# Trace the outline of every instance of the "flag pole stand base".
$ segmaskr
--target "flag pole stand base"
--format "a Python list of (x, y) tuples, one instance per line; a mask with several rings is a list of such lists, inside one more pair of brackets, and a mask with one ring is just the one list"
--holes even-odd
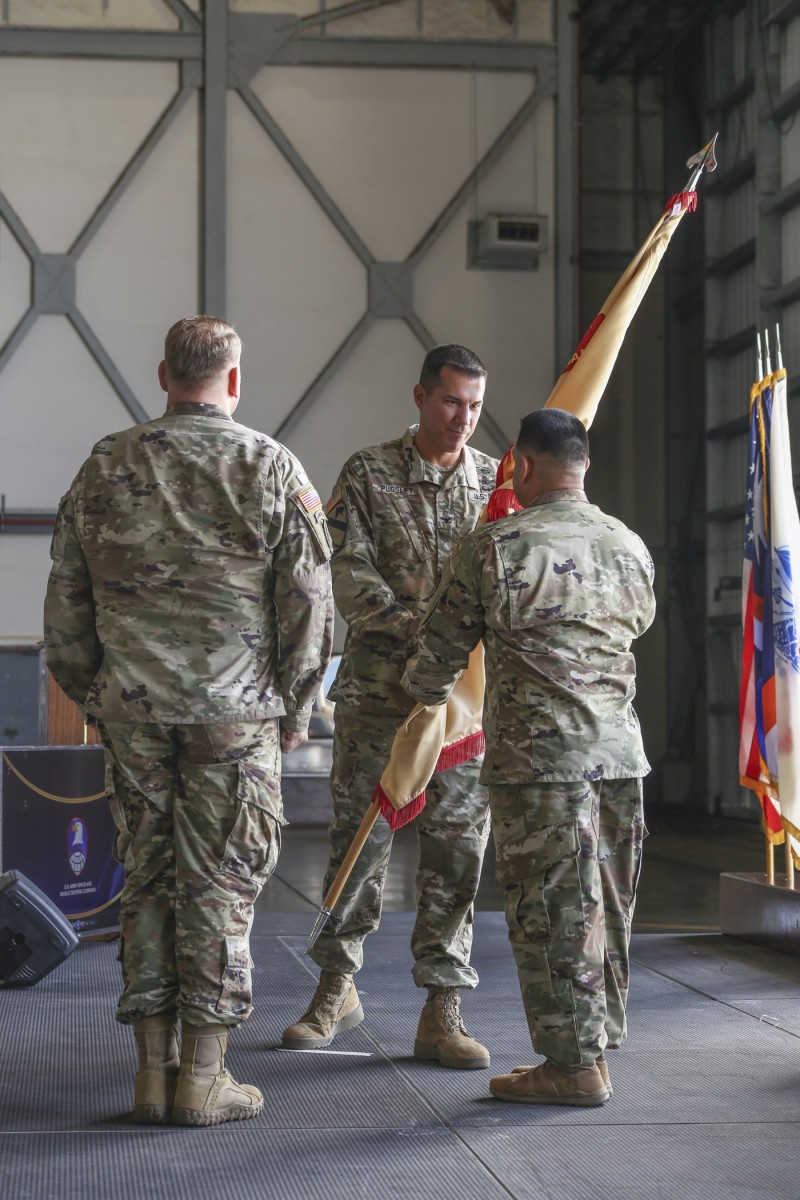
[(800, 895), (782, 873), (775, 872), (774, 883), (770, 883), (765, 872), (741, 874), (724, 873), (720, 875), (720, 932), (796, 957), (800, 958)]

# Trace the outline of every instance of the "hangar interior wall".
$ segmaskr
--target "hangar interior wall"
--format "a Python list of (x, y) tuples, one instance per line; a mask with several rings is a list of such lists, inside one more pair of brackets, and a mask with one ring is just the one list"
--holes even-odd
[(709, 700), (708, 710), (709, 806), (728, 815), (758, 810), (756, 798), (738, 783), (738, 694), (741, 654), (741, 583), (749, 394), (756, 377), (755, 332), (768, 329), (775, 363), (775, 325), (779, 324), (789, 383), (789, 418), (797, 490), (800, 455), (800, 127), (800, 15), (796, 4), (744, 2), (727, 6), (706, 26), (707, 106), (720, 133), (720, 169), (709, 188), (706, 212), (706, 516), (708, 535), (706, 587)]
[[(93, 442), (106, 432), (163, 410), (155, 373), (166, 328), (178, 317), (220, 301), (244, 339), (242, 421), (284, 440), (301, 458), (321, 493), (328, 493), (342, 460), (357, 446), (397, 434), (415, 415), (410, 393), (426, 346), (455, 339), (475, 347), (489, 368), (487, 417), (474, 443), (483, 449), (505, 450), (522, 413), (543, 402), (556, 373), (556, 246), (571, 209), (556, 207), (554, 39), (550, 3), (524, 2), (512, 26), (485, 3), (365, 5), (353, 17), (305, 27), (287, 49), (270, 40), (280, 12), (305, 21), (325, 13), (325, 4), (208, 0), (201, 13), (224, 47), (204, 40), (200, 5), (175, 0), (50, 0), (34, 6), (7, 0), (0, 12), (0, 489), (7, 514), (52, 512)], [(0, 546), (4, 590), (0, 637), (23, 642), (39, 638), (50, 538), (5, 524)], [(551, 240), (535, 271), (467, 269), (467, 223), (493, 211), (547, 215)], [(509, 41), (531, 51), (508, 68), (495, 50)], [(220, 151), (209, 152), (208, 138), (216, 120)], [(263, 44), (270, 60), (262, 66), (253, 47)]]

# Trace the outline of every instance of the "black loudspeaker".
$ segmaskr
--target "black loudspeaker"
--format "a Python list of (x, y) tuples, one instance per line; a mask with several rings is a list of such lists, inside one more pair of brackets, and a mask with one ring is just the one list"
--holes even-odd
[(0, 875), (0, 986), (31, 986), (63, 962), (78, 944), (78, 939), (70, 924), (47, 896), (28, 879), (16, 871), (12, 870)]

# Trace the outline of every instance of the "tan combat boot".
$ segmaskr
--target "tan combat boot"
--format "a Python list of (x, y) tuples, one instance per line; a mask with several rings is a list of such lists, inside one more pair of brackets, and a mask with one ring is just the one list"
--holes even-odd
[(133, 1118), (136, 1123), (162, 1125), (169, 1122), (180, 1061), (177, 1038), (178, 1030), (176, 1013), (162, 1013), (134, 1021), (132, 1025), (138, 1049), (138, 1068), (135, 1080), (134, 1109)]
[(229, 1121), (247, 1119), (260, 1114), (264, 1100), (259, 1090), (251, 1086), (238, 1084), (224, 1067), (224, 1056), (227, 1046), (228, 1027), (223, 1025), (194, 1026), (183, 1023), (181, 1061), (172, 1110), (172, 1124), (183, 1126), (210, 1126)]
[(597, 1063), (575, 1066), (561, 1066), (548, 1060), (541, 1064), (526, 1071), (519, 1071), (494, 1077), (490, 1082), (490, 1090), (493, 1096), (504, 1101), (531, 1104), (548, 1104), (578, 1106), (600, 1106), (610, 1098)]
[(491, 1059), (488, 1050), (468, 1034), (461, 1018), (459, 990), (453, 987), (430, 987), (428, 998), (423, 1008), (414, 1045), (414, 1057), (426, 1060), (437, 1060), (445, 1067), (465, 1069), (475, 1069), (488, 1068)]
[[(603, 1052), (595, 1061), (607, 1090), (609, 1099), (613, 1096), (613, 1087), (610, 1079), (607, 1061)], [(513, 1074), (517, 1074), (535, 1070), (535, 1065), (525, 1065), (514, 1068)]]
[(306, 1012), (299, 1021), (283, 1031), (281, 1045), (288, 1049), (307, 1050), (323, 1048), (329, 1045), (337, 1033), (354, 1028), (363, 1021), (364, 1016), (355, 985), (351, 976), (322, 970), (317, 988)]

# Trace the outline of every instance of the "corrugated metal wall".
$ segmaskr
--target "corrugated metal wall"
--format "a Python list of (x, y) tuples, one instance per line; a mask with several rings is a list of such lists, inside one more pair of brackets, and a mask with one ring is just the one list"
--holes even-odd
[(720, 170), (708, 187), (706, 207), (706, 391), (708, 552), (706, 570), (709, 689), (709, 808), (732, 814), (755, 808), (755, 798), (738, 784), (738, 698), (741, 644), (741, 579), (749, 390), (756, 378), (755, 331), (768, 329), (774, 352), (774, 325), (779, 322), (790, 383), (790, 422), (794, 440), (800, 431), (797, 403), (800, 362), (800, 123), (795, 120), (800, 103), (800, 11), (796, 4), (749, 2), (727, 6), (706, 28), (707, 102), (713, 123), (720, 129)]

